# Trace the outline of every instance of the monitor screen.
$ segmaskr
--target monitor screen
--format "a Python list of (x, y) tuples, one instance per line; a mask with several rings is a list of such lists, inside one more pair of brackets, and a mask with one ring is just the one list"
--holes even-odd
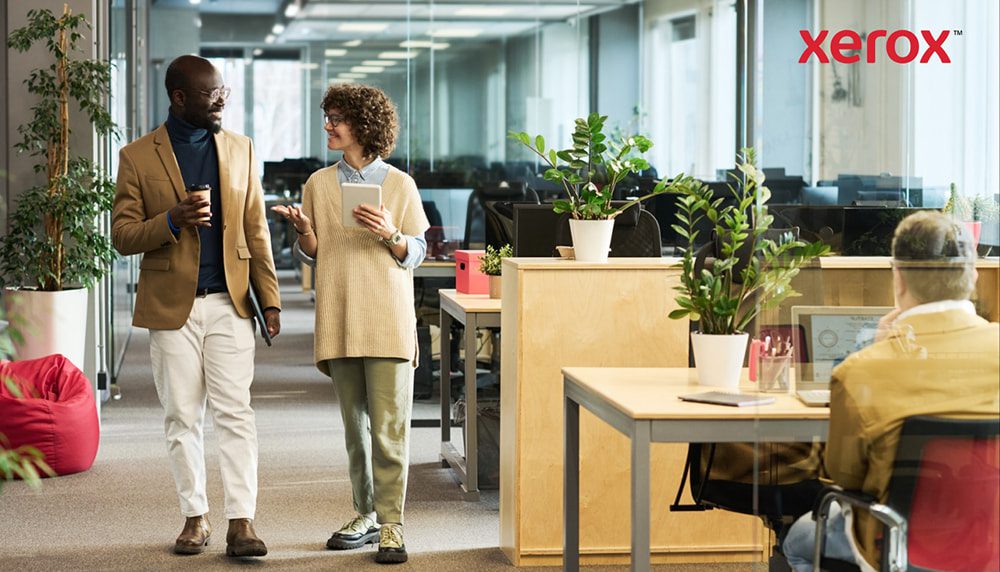
[(513, 227), (514, 235), (513, 254), (517, 257), (551, 257), (556, 255), (555, 246), (560, 245), (569, 245), (568, 226), (566, 222), (568, 215), (555, 213), (551, 204), (513, 204)]
[(874, 341), (879, 319), (891, 311), (892, 307), (860, 306), (792, 306), (792, 321), (804, 332), (803, 343), (807, 346), (802, 349), (807, 357), (803, 362), (801, 375), (798, 379), (807, 383), (811, 382), (829, 383), (833, 368), (850, 354), (869, 345)]
[(419, 192), (425, 213), (431, 226), (424, 235), (427, 242), (427, 258), (449, 258), (455, 250), (461, 248), (464, 237), (469, 197), (472, 193), (472, 188), (420, 188)]

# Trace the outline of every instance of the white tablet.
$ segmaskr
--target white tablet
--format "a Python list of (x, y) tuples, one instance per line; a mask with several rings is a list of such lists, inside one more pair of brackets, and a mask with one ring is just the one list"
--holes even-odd
[(342, 223), (345, 228), (364, 228), (353, 215), (353, 210), (361, 204), (366, 204), (378, 209), (381, 204), (381, 186), (372, 184), (345, 183), (341, 185), (342, 191)]

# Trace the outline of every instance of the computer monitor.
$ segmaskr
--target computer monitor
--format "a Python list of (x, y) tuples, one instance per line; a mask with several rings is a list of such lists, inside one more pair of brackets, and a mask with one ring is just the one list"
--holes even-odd
[(469, 188), (419, 188), (422, 204), (432, 226), (425, 233), (429, 258), (448, 258), (456, 249), (461, 248), (466, 226), (466, 217), (468, 201), (473, 190)]
[(841, 253), (846, 256), (890, 256), (892, 239), (895, 229), (903, 218), (920, 210), (935, 210), (917, 208), (899, 207), (857, 206), (859, 207), (843, 207), (844, 219)]
[(556, 255), (555, 249), (556, 245), (569, 245), (569, 240), (568, 232), (561, 227), (567, 226), (566, 222), (568, 215), (554, 212), (551, 204), (513, 204), (513, 228), (514, 234), (513, 255), (517, 257), (551, 257)]
[(800, 204), (812, 206), (830, 206), (838, 204), (838, 200), (839, 190), (837, 186), (804, 186), (802, 191)]
[(263, 168), (262, 185), (267, 192), (276, 193), (287, 191), (296, 195), (300, 192), (307, 179), (316, 171), (324, 167), (323, 162), (315, 158), (290, 158), (280, 161), (264, 161)]
[(805, 351), (808, 358), (800, 360), (795, 358), (797, 389), (822, 386), (830, 382), (832, 369), (850, 354), (871, 344), (874, 340), (880, 318), (892, 311), (893, 307), (875, 306), (793, 306), (791, 310), (792, 322), (802, 333), (804, 348), (795, 347), (794, 352)]
[(884, 173), (879, 175), (864, 175), (844, 174), (838, 175), (837, 183), (838, 191), (838, 198), (837, 203), (843, 205), (852, 205), (879, 202), (884, 203), (888, 202), (897, 204), (901, 206), (921, 206), (923, 202), (922, 197), (922, 177), (912, 177), (894, 176)]

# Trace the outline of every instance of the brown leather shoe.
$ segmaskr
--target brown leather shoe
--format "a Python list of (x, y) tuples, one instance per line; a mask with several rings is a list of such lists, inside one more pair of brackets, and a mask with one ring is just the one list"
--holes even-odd
[(186, 518), (186, 522), (182, 531), (176, 540), (173, 553), (185, 555), (198, 554), (202, 553), (209, 542), (211, 534), (211, 526), (206, 516), (203, 515), (199, 516)]
[(226, 554), (230, 557), (239, 557), (262, 556), (267, 555), (267, 548), (263, 541), (257, 537), (253, 528), (251, 519), (229, 519), (229, 526), (226, 539), (227, 543)]

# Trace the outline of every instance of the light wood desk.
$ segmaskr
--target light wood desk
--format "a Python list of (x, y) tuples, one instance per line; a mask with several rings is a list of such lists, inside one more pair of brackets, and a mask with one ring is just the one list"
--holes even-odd
[(414, 270), (414, 277), (421, 278), (455, 278), (455, 260), (445, 261), (427, 259), (416, 268)]
[(631, 439), (631, 570), (648, 572), (650, 565), (650, 443), (731, 442), (809, 442), (815, 439), (827, 440), (829, 408), (807, 408), (790, 394), (767, 394), (776, 398), (775, 404), (757, 407), (732, 407), (679, 401), (679, 395), (717, 389), (698, 385), (695, 370), (686, 368), (563, 368), (565, 418), (564, 471), (564, 570), (579, 570), (580, 497), (580, 405)]
[[(443, 289), (439, 291), (440, 301), (441, 347), (440, 353), (441, 373), (440, 395), (441, 399), (441, 456), (444, 463), (452, 468), (459, 476), (465, 499), (471, 501), (479, 501), (477, 444), (478, 434), (477, 417), (478, 413), (476, 364), (477, 342), (476, 330), (481, 327), (500, 327), (501, 315), (501, 299), (492, 299), (487, 295), (462, 294), (453, 289)], [(463, 433), (466, 445), (464, 456), (451, 441), (451, 417), (450, 350), (451, 327), (453, 320), (465, 325), (465, 382), (466, 412)]]

